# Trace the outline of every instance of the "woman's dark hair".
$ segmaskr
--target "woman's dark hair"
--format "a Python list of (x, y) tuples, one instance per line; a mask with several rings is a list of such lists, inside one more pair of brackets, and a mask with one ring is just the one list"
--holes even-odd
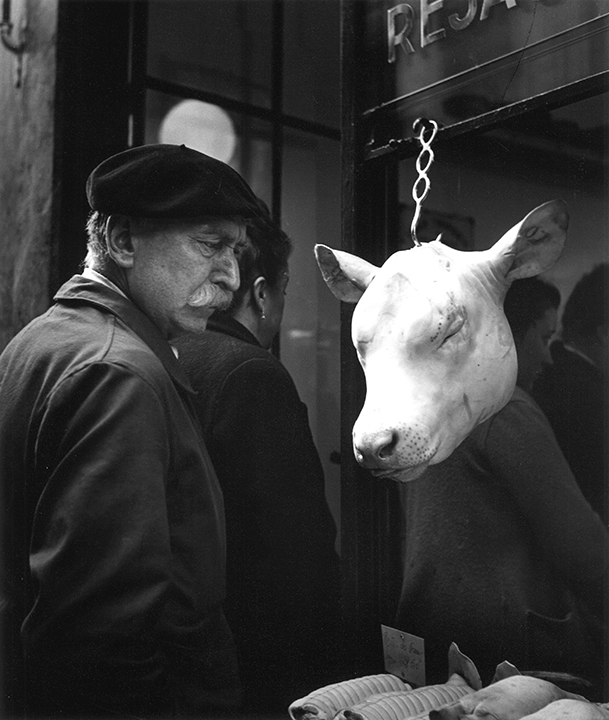
[(275, 287), (288, 266), (288, 259), (292, 249), (292, 243), (288, 236), (271, 217), (269, 209), (263, 201), (258, 199), (260, 215), (247, 221), (247, 233), (248, 241), (239, 258), (240, 286), (234, 294), (231, 307), (237, 307), (242, 303), (243, 299), (250, 290), (256, 278), (262, 276), (271, 287)]
[(565, 342), (569, 342), (580, 337), (587, 337), (595, 335), (598, 327), (605, 324), (607, 320), (606, 308), (607, 292), (609, 277), (609, 264), (604, 263), (596, 266), (593, 270), (582, 277), (575, 286), (565, 305), (562, 320), (562, 335)]
[(536, 277), (532, 277), (514, 281), (508, 290), (504, 302), (504, 311), (513, 335), (517, 339), (522, 338), (533, 324), (542, 317), (547, 310), (551, 308), (558, 309), (560, 302), (560, 292), (555, 286)]

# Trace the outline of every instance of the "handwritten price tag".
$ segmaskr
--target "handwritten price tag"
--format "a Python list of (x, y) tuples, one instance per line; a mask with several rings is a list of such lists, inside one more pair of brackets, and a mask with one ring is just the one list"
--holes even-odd
[(424, 640), (417, 636), (381, 624), (385, 671), (390, 673), (417, 687), (425, 685), (425, 667)]

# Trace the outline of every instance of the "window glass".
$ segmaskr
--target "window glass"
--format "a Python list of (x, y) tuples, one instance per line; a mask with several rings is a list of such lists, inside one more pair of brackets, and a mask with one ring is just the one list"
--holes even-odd
[(371, 2), (369, 12), (368, 44), (385, 44), (381, 73), (386, 80), (383, 97), (371, 99), (370, 107), (383, 102), (383, 108), (372, 121), (378, 141), (385, 142), (392, 137), (412, 137), (412, 122), (418, 117), (430, 118), (446, 126), (451, 125), (586, 78), (606, 70), (609, 63), (609, 47), (606, 40), (609, 23), (609, 4), (604, 0), (499, 0), (492, 2), (477, 2), (473, 0), (446, 0), (442, 2), (398, 3), (387, 0), (382, 23), (377, 3)]
[[(416, 235), (423, 241), (432, 240), (442, 231), (444, 241), (459, 249), (484, 251), (536, 206), (556, 198), (564, 200), (569, 208), (570, 222), (565, 248), (556, 265), (546, 273), (546, 278), (558, 286), (564, 301), (579, 278), (596, 264), (607, 261), (606, 239), (609, 234), (609, 218), (606, 211), (608, 183), (608, 94), (603, 94), (556, 110), (531, 113), (499, 128), (481, 135), (455, 142), (443, 151), (437, 146), (436, 157), (428, 172), (430, 190), (424, 205)], [(410, 229), (413, 207), (412, 188), (417, 176), (414, 157), (400, 162), (400, 248), (412, 248)]]
[(237, 113), (229, 113), (218, 106), (190, 99), (186, 100), (154, 91), (148, 91), (146, 103), (145, 143), (169, 142), (173, 144), (183, 144), (225, 161), (244, 177), (257, 195), (270, 205), (272, 184), (271, 165), (271, 124)]
[(232, 99), (268, 107), (271, 101), (271, 0), (206, 0), (202, 2), (193, 0), (155, 0), (149, 4), (148, 74), (158, 79), (172, 82), (223, 95)]
[(284, 111), (290, 115), (338, 128), (340, 120), (340, 2), (336, 0), (286, 0), (284, 7)]
[(307, 405), (311, 427), (324, 468), (328, 500), (335, 518), (339, 520), (339, 492), (340, 470), (334, 459), (340, 448), (340, 373), (339, 368), (340, 304), (329, 291), (316, 264), (313, 249), (317, 242), (337, 248), (341, 246), (340, 213), (340, 143), (322, 139), (305, 133), (287, 132), (284, 144), (282, 225), (292, 239), (294, 247), (290, 262), (290, 278), (281, 333), (281, 358), (293, 377), (303, 401)]

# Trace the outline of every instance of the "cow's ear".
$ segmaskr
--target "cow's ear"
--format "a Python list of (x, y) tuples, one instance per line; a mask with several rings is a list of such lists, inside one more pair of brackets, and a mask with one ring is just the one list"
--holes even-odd
[(497, 682), (508, 677), (516, 676), (521, 674), (520, 672), (514, 665), (507, 661), (503, 661), (503, 662), (496, 666), (496, 670), (491, 683)]
[(331, 291), (339, 300), (350, 303), (357, 303), (378, 270), (376, 266), (356, 256), (346, 252), (332, 249), (324, 245), (317, 244), (314, 249), (316, 259), (323, 277)]
[(475, 665), (471, 659), (460, 651), (456, 643), (452, 642), (449, 648), (448, 655), (448, 674), (449, 678), (455, 674), (465, 679), (474, 690), (478, 690), (482, 688), (482, 682), (478, 671)]
[(509, 283), (517, 279), (539, 275), (553, 266), (560, 256), (564, 246), (569, 220), (568, 208), (562, 200), (553, 200), (534, 209), (518, 224), (509, 231), (488, 251), (493, 258), (493, 264)]

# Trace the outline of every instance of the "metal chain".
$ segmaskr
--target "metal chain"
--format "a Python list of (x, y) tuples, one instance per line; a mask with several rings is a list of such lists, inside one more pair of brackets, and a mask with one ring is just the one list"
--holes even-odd
[[(422, 203), (426, 198), (430, 188), (430, 182), (427, 173), (434, 159), (434, 153), (431, 148), (431, 144), (438, 130), (438, 124), (433, 120), (419, 118), (413, 122), (413, 130), (415, 133), (420, 129), (418, 136), (418, 140), (421, 145), (421, 150), (416, 161), (416, 168), (418, 173), (418, 177), (413, 186), (412, 192), (412, 196), (415, 202), (415, 210), (411, 226), (411, 235), (415, 246), (420, 246), (421, 244), (417, 237), (416, 230), (420, 216)], [(426, 161), (423, 167), (423, 161), (424, 157)], [(425, 133), (428, 132), (427, 138)]]

